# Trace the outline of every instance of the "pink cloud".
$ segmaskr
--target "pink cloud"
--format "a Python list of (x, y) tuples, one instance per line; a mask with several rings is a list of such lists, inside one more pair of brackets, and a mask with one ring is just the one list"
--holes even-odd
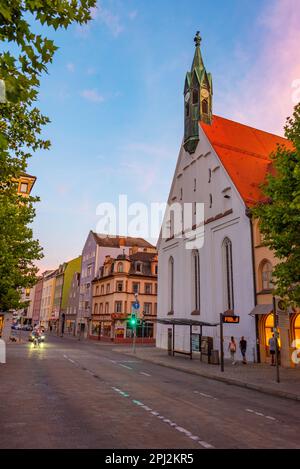
[[(286, 118), (292, 114), (296, 99), (300, 96), (297, 87), (300, 77), (300, 0), (275, 0), (267, 5), (258, 18), (258, 26), (264, 30), (265, 39), (255, 61), (249, 69), (248, 73), (240, 82), (233, 95), (227, 93), (222, 107), (228, 117), (273, 133), (282, 134)], [(228, 109), (231, 109), (231, 115), (229, 115)]]

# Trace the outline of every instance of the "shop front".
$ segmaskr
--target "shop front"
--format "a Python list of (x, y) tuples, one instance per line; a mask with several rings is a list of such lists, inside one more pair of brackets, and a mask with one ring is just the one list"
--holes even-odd
[(2, 314), (0, 314), (0, 338), (2, 335), (2, 333), (4, 321), (4, 315)]
[[(274, 315), (272, 309), (272, 305), (257, 305), (253, 311), (256, 317), (257, 329), (257, 341), (259, 350), (260, 360), (263, 363), (271, 363), (271, 357), (269, 343), (270, 338), (273, 336), (275, 329), (277, 326), (279, 351), (279, 356), (280, 364), (284, 366), (292, 366), (296, 365), (292, 361), (292, 353), (295, 348), (299, 348), (300, 336), (300, 314), (291, 309), (289, 312), (279, 313), (276, 316), (276, 326), (274, 323)], [(298, 344), (294, 341), (299, 340)]]

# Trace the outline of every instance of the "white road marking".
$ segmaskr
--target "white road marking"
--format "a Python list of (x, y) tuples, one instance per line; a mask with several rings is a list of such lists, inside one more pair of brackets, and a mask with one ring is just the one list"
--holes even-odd
[(244, 410), (247, 412), (252, 413), (258, 416), (263, 417), (270, 420), (276, 421), (276, 418), (275, 418), (271, 416), (267, 416), (264, 414), (260, 412), (254, 411), (256, 410), (248, 409), (248, 408)]
[[(200, 439), (198, 436), (194, 435), (188, 430), (183, 427), (178, 426), (175, 422), (173, 422), (169, 419), (165, 418), (164, 416), (159, 414), (159, 412), (153, 410), (138, 400), (132, 400), (132, 402), (142, 408), (169, 425), (179, 432), (184, 434), (187, 437), (194, 441), (198, 441), (201, 446), (207, 449), (215, 448), (212, 445)], [(116, 387), (112, 386), (111, 385), (111, 389), (124, 397), (129, 397), (129, 394)], [(95, 377), (94, 373), (87, 369), (84, 370)], [(75, 362), (67, 357), (67, 355), (63, 356), (74, 364)], [(119, 365), (129, 369), (133, 369), (132, 368), (122, 364)], [(249, 409), (245, 409), (250, 412), (255, 412)], [(213, 397), (208, 395), (204, 397)], [(272, 419), (269, 415), (267, 418)]]
[(150, 377), (151, 375), (145, 372), (141, 372), (139, 373), (145, 376)]
[(69, 361), (74, 364), (75, 362), (70, 358), (68, 358)]
[(209, 394), (208, 394), (201, 392), (195, 390), (194, 393), (197, 394), (202, 395), (200, 396), (208, 398), (210, 399), (217, 400), (219, 399), (215, 397)]
[(132, 370), (132, 367), (119, 363), (121, 364), (118, 364), (124, 368)]

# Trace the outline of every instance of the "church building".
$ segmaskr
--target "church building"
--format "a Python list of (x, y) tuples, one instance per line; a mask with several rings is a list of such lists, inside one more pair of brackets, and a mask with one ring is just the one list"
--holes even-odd
[[(166, 216), (158, 243), (159, 263), (158, 286), (158, 319), (162, 320), (157, 327), (157, 347), (168, 348), (169, 322), (175, 319), (194, 320), (212, 324), (220, 323), (220, 312), (240, 316), (239, 324), (224, 324), (224, 350), (227, 357), (229, 338), (233, 335), (238, 342), (243, 335), (248, 342), (247, 354), (249, 360), (257, 360), (260, 354), (262, 338), (259, 334), (259, 315), (269, 313), (270, 308), (258, 308), (253, 232), (250, 208), (262, 199), (260, 186), (270, 168), (270, 153), (276, 149), (277, 144), (290, 144), (286, 139), (213, 114), (213, 86), (211, 74), (206, 71), (200, 48), (201, 39), (198, 32), (195, 38), (195, 53), (191, 69), (186, 75), (184, 89), (184, 134), (169, 194), (168, 206), (181, 206), (181, 229), (174, 228), (175, 215), (171, 209)], [(190, 349), (190, 328), (182, 325), (176, 325), (174, 343), (177, 350), (186, 351)], [(213, 349), (220, 349), (220, 326), (210, 327), (206, 326), (202, 334), (213, 338)], [(192, 207), (191, 225), (185, 225), (185, 209), (188, 205)], [(204, 215), (200, 221), (195, 218), (198, 204), (204, 204)], [(199, 333), (199, 326), (192, 325), (192, 333)]]

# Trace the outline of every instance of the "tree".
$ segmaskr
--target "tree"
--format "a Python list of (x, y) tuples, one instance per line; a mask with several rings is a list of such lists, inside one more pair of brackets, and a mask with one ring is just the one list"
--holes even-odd
[(273, 273), (273, 282), (275, 286), (275, 294), (286, 300), (288, 304), (300, 306), (300, 102), (295, 108), (292, 116), (287, 121), (285, 128), (285, 136), (293, 145), (279, 146), (271, 156), (272, 166), (272, 172), (268, 174), (266, 183), (262, 187), (266, 199), (255, 207), (252, 211), (253, 215), (259, 219), (260, 230), (263, 236), (263, 244), (269, 247), (273, 251), (279, 262), (275, 267)]
[(49, 149), (50, 141), (42, 138), (42, 129), (49, 121), (35, 105), (38, 95), (41, 74), (47, 71), (48, 64), (52, 62), (53, 56), (57, 48), (52, 40), (34, 33), (32, 29), (36, 24), (57, 28), (62, 27), (66, 28), (74, 22), (81, 24), (85, 23), (91, 19), (91, 8), (95, 7), (97, 0), (0, 0), (0, 38), (4, 52), (0, 53), (0, 78), (5, 99), (0, 102), (0, 311), (20, 307), (20, 289), (32, 286), (36, 280), (37, 270), (33, 262), (42, 257), (42, 251), (38, 241), (33, 239), (33, 233), (30, 227), (35, 215), (34, 204), (39, 199), (31, 197), (24, 199), (17, 195), (17, 182), (21, 174), (26, 171), (28, 159), (38, 150)]

